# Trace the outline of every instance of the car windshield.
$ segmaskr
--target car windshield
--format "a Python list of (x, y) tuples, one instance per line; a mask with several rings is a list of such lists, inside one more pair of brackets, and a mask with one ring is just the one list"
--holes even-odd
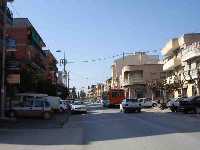
[(138, 100), (136, 99), (126, 99), (127, 102), (138, 102)]

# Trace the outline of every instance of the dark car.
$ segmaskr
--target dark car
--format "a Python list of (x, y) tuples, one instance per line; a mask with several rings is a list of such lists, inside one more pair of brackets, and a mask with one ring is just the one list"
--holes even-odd
[(200, 96), (193, 96), (191, 97), (190, 97), (186, 99), (180, 101), (179, 104), (179, 111), (186, 113), (191, 112), (196, 113), (200, 113)]

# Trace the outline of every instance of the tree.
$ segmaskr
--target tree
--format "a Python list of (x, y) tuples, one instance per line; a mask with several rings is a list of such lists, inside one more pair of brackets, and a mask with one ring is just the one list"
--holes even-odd
[(81, 89), (80, 94), (80, 98), (84, 99), (86, 96), (86, 94), (83, 89), (82, 91)]
[(72, 93), (71, 93), (73, 98), (77, 98), (76, 88), (74, 86), (72, 89)]

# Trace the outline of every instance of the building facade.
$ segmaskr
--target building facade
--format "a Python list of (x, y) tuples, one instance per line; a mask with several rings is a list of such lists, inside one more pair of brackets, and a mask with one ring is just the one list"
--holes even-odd
[(12, 28), (11, 26), (8, 30), (8, 35), (13, 39), (15, 39), (16, 45), (16, 50), (7, 52), (7, 64), (8, 68), (12, 68), (13, 69), (9, 69), (10, 74), (16, 75), (15, 76), (16, 80), (17, 81), (13, 82), (12, 87), (16, 86), (18, 90), (23, 92), (28, 91), (33, 91), (37, 89), (38, 80), (44, 80), (48, 79), (46, 74), (48, 70), (48, 65), (47, 56), (43, 48), (44, 47), (46, 46), (43, 40), (39, 34), (31, 23), (28, 18), (14, 18)]
[(124, 66), (122, 70), (122, 84), (124, 91), (125, 89), (126, 97), (133, 98), (135, 97), (138, 98), (148, 97), (154, 99), (160, 99), (162, 94), (161, 95), (162, 91), (159, 89), (153, 89), (149, 86), (147, 85), (153, 81), (157, 81), (161, 80), (162, 74), (162, 64), (147, 64), (143, 63), (145, 64), (136, 65), (132, 65)]
[(113, 89), (120, 88), (125, 90), (125, 96), (131, 98), (135, 97), (139, 98), (143, 97), (160, 98), (161, 96), (161, 92), (160, 90), (158, 91), (147, 86), (149, 81), (150, 82), (158, 80), (161, 80), (162, 68), (162, 64), (161, 64), (158, 56), (156, 55), (148, 55), (144, 52), (137, 52), (133, 55), (129, 55), (114, 61), (114, 63), (112, 66), (112, 79), (111, 88)]
[(124, 66), (133, 65), (150, 64), (157, 64), (159, 61), (159, 57), (155, 55), (146, 55), (146, 53), (144, 52), (136, 52), (135, 54), (126, 56), (124, 58), (120, 58), (114, 61), (113, 65), (112, 66), (112, 78), (111, 87), (112, 89), (116, 88), (120, 88), (124, 87), (122, 85), (123, 78), (122, 80), (122, 70)]
[(58, 69), (56, 65), (58, 63), (56, 59), (53, 55), (50, 50), (44, 50), (46, 57), (46, 63), (45, 67), (46, 65), (45, 75), (48, 80), (51, 81), (52, 84), (56, 84), (57, 82), (57, 77)]
[(174, 86), (174, 90), (172, 93), (168, 93), (169, 98), (170, 97), (187, 96), (192, 96), (199, 95), (199, 84), (200, 56), (200, 33), (188, 33), (190, 34), (185, 34), (178, 38), (174, 38), (168, 41), (162, 50), (163, 56), (164, 54), (164, 58), (163, 63), (164, 61), (163, 69), (166, 73), (166, 80), (167, 84), (172, 85), (173, 88)]

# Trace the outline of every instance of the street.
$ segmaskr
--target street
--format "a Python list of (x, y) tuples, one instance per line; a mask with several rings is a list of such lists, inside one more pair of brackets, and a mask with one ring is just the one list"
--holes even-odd
[(146, 150), (176, 150), (182, 150), (195, 149), (200, 146), (199, 140), (200, 136), (200, 125), (199, 127), (200, 120), (189, 115), (177, 114), (169, 112), (161, 112), (148, 109), (142, 111), (142, 113), (128, 113), (126, 114), (120, 113), (118, 109), (103, 109), (90, 106), (90, 111), (86, 114), (76, 114), (71, 116), (68, 123), (65, 124), (63, 128), (49, 129), (24, 129), (10, 130), (2, 129), (0, 132), (0, 150), (15, 149), (19, 150), (26, 149), (33, 150), (37, 149), (50, 150), (52, 149), (57, 150), (65, 149), (74, 150), (105, 150), (109, 149), (118, 150), (124, 149), (129, 150), (135, 149)]

